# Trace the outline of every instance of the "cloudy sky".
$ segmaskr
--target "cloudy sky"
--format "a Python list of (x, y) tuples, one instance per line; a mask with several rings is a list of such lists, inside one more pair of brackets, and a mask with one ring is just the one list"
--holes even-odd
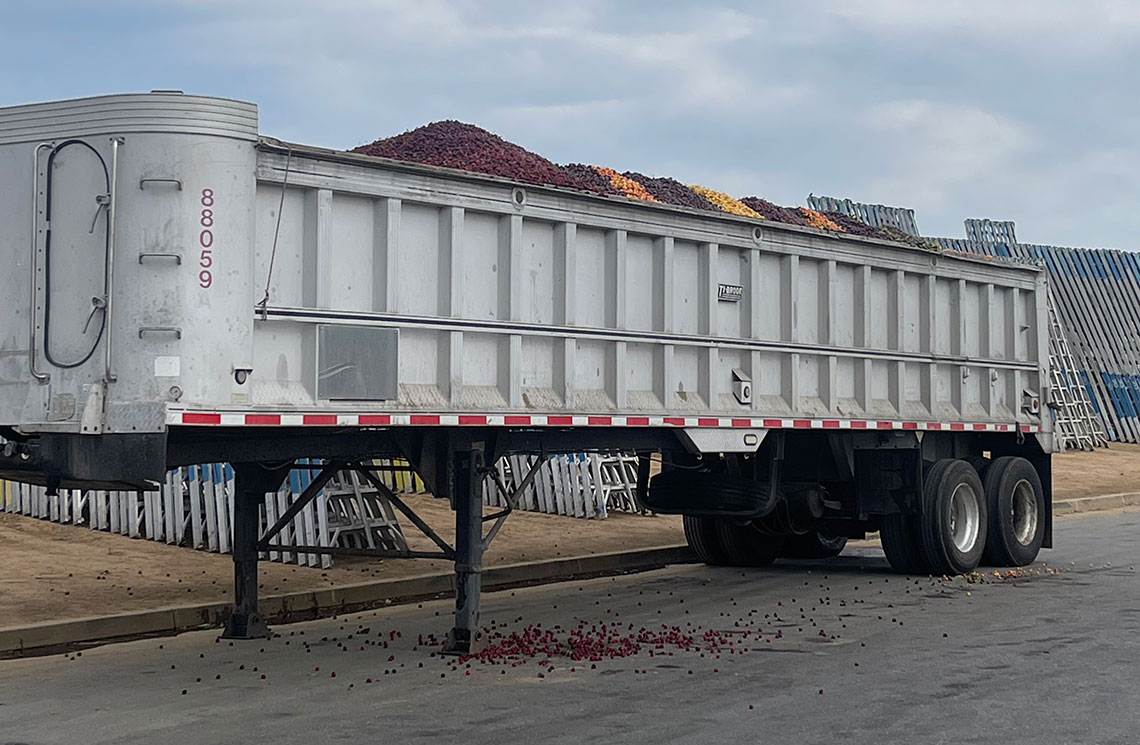
[(350, 147), (445, 117), (474, 122), (559, 162), (580, 161), (660, 175), (787, 204), (803, 204), (808, 192), (913, 207), (925, 235), (961, 236), (965, 216), (1015, 220), (1022, 241), (1140, 249), (1140, 6), (1133, 0), (838, 0), (752, 2), (425, 0), (86, 0), (6, 3), (0, 27), (0, 105), (113, 92), (171, 88), (258, 102), (262, 133), (312, 145)]

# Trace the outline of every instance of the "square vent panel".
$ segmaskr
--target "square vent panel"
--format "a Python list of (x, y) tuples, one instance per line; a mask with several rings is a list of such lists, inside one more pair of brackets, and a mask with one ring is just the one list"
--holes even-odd
[(393, 400), (398, 398), (398, 330), (394, 328), (381, 328), (325, 325), (318, 328), (317, 397), (326, 400)]

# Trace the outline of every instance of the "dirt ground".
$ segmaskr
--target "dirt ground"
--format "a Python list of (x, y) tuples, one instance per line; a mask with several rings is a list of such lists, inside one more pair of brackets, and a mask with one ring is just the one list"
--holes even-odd
[(1098, 450), (1092, 453), (1076, 451), (1053, 456), (1054, 500), (1133, 492), (1140, 492), (1140, 445), (1114, 443), (1111, 448)]
[[(232, 563), (229, 557), (0, 513), (0, 627), (191, 603), (225, 600), (231, 592)], [(680, 518), (668, 516), (645, 517), (616, 513), (601, 521), (519, 512), (509, 517), (488, 552), (485, 564), (490, 565), (683, 543), (684, 539)], [(1054, 499), (1140, 491), (1140, 445), (1118, 445), (1092, 453), (1070, 453), (1054, 456)], [(261, 564), (262, 592), (272, 594), (451, 570), (447, 562), (431, 560), (385, 560), (341, 559), (328, 571), (266, 561)], [(453, 536), (453, 518), (446, 502), (423, 496), (408, 497), (409, 504), (450, 543)], [(410, 526), (405, 527), (412, 547), (431, 550), (433, 545)]]
[[(225, 600), (231, 594), (233, 567), (231, 556), (198, 551), (0, 512), (0, 627), (161, 607)], [(681, 518), (672, 516), (639, 516), (612, 512), (607, 520), (590, 520), (517, 511), (507, 519), (485, 556), (485, 566), (684, 543)], [(263, 594), (275, 594), (452, 570), (451, 563), (440, 560), (385, 560), (346, 558), (326, 570), (266, 561), (260, 564)], [(413, 495), (405, 497), (409, 505), (450, 544), (454, 536), (454, 517), (445, 500)], [(404, 530), (412, 549), (431, 550), (437, 548), (408, 523)]]

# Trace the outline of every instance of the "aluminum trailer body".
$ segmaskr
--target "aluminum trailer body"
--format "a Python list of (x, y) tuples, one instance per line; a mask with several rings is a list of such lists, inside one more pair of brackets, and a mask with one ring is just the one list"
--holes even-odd
[[(622, 448), (644, 453), (643, 487), (648, 486), (648, 453), (661, 452), (665, 471), (647, 496), (656, 509), (690, 515), (694, 548), (707, 560), (764, 561), (754, 535), (855, 535), (893, 521), (899, 544), (888, 550), (933, 570), (959, 565), (923, 543), (922, 528), (936, 511), (986, 544), (987, 509), (1014, 513), (1012, 530), (1048, 546), (1052, 421), (1039, 404), (1048, 397), (1048, 325), (1045, 275), (1037, 268), (721, 214), (571, 191), (271, 140), (258, 134), (256, 106), (241, 101), (153, 92), (0, 108), (0, 296), (5, 299), (0, 335), (0, 476), (51, 485), (138, 485), (161, 480), (168, 467), (217, 458), (234, 461), (249, 499), (275, 487), (272, 465), (312, 456), (340, 465), (386, 454), (406, 456), (437, 494), (450, 496), (458, 514), (457, 569), (477, 587), (481, 543), (474, 501), (485, 466), (504, 453)], [(237, 510), (238, 616), (255, 617), (248, 577), (259, 527)], [(933, 475), (979, 493), (974, 501), (926, 494)], [(1016, 487), (982, 484), (987, 464), (1001, 460)], [(456, 623), (461, 636), (474, 628), (470, 615)], [(957, 473), (972, 457), (977, 479)]]

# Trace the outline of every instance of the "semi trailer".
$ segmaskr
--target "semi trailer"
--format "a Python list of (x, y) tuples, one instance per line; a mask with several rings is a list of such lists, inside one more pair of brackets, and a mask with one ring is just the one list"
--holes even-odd
[[(447, 648), (460, 653), (477, 645), (481, 555), (508, 511), (484, 516), (480, 492), (488, 482), (512, 499), (493, 465), (505, 455), (624, 450), (639, 454), (639, 490), (651, 510), (681, 515), (695, 555), (711, 564), (760, 567), (780, 557), (819, 557), (837, 554), (847, 539), (878, 530), (890, 566), (899, 572), (953, 574), (988, 565), (1024, 565), (1051, 543), (1049, 354), (1046, 277), (1037, 266), (632, 199), (612, 197), (281, 141), (260, 135), (255, 104), (170, 91), (0, 107), (0, 477), (57, 487), (146, 488), (180, 465), (228, 460), (235, 467), (234, 606), (224, 634), (241, 639), (268, 633), (257, 608), (257, 554), (337, 470), (353, 469), (382, 488), (370, 466), (377, 457), (405, 457), (434, 494), (450, 499), (457, 523), (453, 547), (396, 501), (440, 550), (401, 555), (448, 557), (457, 571), (456, 615)], [(259, 524), (258, 506), (299, 459), (316, 459), (321, 473), (274, 526)]]

